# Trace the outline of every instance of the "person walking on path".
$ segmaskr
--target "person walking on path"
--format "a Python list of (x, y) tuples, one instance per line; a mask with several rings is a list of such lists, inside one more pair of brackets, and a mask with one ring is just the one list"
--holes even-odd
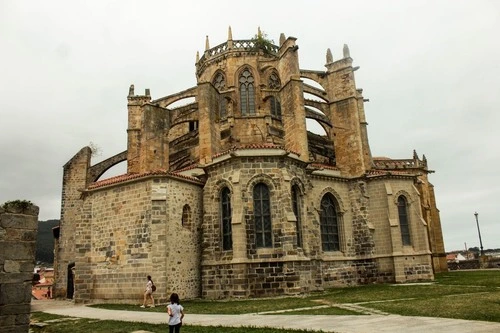
[(180, 333), (180, 329), (182, 325), (182, 320), (184, 316), (184, 309), (180, 302), (178, 294), (172, 293), (170, 297), (170, 303), (167, 307), (167, 312), (169, 316), (169, 333)]
[(145, 308), (147, 304), (148, 300), (148, 298), (150, 298), (152, 303), (151, 307), (154, 308), (155, 306), (155, 304), (153, 294), (154, 289), (153, 291), (154, 284), (150, 275), (148, 275), (147, 278), (148, 282), (147, 280), (146, 288), (144, 294), (144, 295), (143, 305), (141, 305), (141, 308)]

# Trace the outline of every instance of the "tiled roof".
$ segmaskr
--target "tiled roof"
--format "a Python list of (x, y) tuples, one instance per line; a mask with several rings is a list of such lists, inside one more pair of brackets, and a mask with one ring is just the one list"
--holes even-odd
[(182, 172), (185, 171), (197, 168), (199, 167), (198, 162), (195, 163), (180, 169), (174, 171), (174, 173)]
[(311, 163), (310, 166), (316, 168), (324, 169), (335, 170), (340, 170), (336, 166), (324, 164), (318, 163)]
[(94, 189), (123, 182), (135, 179), (138, 179), (150, 176), (160, 175), (169, 176), (186, 179), (192, 181), (202, 184), (204, 183), (197, 178), (183, 175), (172, 172), (168, 172), (164, 170), (155, 170), (150, 172), (142, 173), (129, 173), (113, 177), (99, 181), (93, 183), (89, 185), (88, 189)]

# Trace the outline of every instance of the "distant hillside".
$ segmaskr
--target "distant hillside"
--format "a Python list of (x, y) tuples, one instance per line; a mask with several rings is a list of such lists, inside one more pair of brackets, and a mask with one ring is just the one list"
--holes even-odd
[(59, 220), (48, 220), (46, 221), (39, 221), (38, 228), (37, 240), (36, 245), (36, 261), (51, 264), (54, 262), (54, 238), (52, 232), (52, 228), (59, 225)]

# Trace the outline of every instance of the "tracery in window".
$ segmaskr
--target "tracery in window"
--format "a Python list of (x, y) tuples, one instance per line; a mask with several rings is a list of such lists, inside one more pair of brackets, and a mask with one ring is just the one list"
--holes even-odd
[(322, 247), (323, 251), (340, 251), (339, 234), (338, 218), (337, 207), (336, 202), (334, 198), (331, 194), (325, 194), (321, 201), (320, 223), (321, 233)]
[(269, 77), (268, 82), (268, 88), (271, 89), (278, 89), (281, 87), (281, 83), (278, 75), (276, 72), (272, 72)]
[(242, 115), (255, 115), (255, 96), (254, 83), (254, 79), (251, 73), (247, 68), (241, 74), (239, 79), (240, 89), (240, 110)]
[(407, 202), (406, 197), (402, 195), (398, 197), (398, 211), (399, 221), (403, 245), (411, 245), (411, 241), (409, 223), (408, 219), (407, 206)]
[(270, 193), (268, 187), (264, 183), (260, 183), (254, 186), (253, 193), (254, 212), (255, 232), (255, 239), (257, 248), (264, 247), (272, 247), (272, 227), (271, 222), (270, 199)]
[(222, 248), (224, 251), (232, 249), (232, 236), (231, 213), (231, 194), (229, 188), (226, 187), (222, 189), (220, 196), (221, 202), (221, 210), (222, 244)]
[[(222, 91), (226, 90), (226, 80), (225, 76), (222, 72), (218, 72), (214, 78), (212, 82), (212, 83), (219, 93)], [(219, 114), (217, 118), (222, 119), (227, 117), (227, 101), (223, 96), (219, 94), (218, 97), (218, 102)]]
[(226, 90), (226, 80), (224, 75), (220, 72), (214, 77), (213, 84), (216, 89), (220, 92), (221, 91)]

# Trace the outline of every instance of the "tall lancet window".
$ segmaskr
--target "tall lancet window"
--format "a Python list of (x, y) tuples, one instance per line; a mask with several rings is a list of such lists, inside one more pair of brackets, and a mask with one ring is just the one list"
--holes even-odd
[(302, 247), (302, 238), (301, 211), (301, 204), (300, 191), (297, 185), (293, 185), (291, 189), (292, 201), (292, 206), (293, 212), (296, 218), (296, 227), (297, 247)]
[(267, 247), (272, 247), (272, 227), (271, 222), (270, 199), (270, 193), (268, 188), (264, 183), (260, 183), (254, 186), (253, 192), (254, 214), (255, 228), (256, 248)]
[(232, 236), (231, 213), (231, 194), (229, 188), (224, 187), (221, 192), (220, 197), (221, 195), (221, 216), (222, 238), (222, 247), (224, 251), (232, 249)]
[(279, 100), (273, 96), (272, 95), (269, 99), (270, 103), (271, 116), (272, 116), (280, 120), (281, 120), (282, 116), (281, 111), (281, 105)]
[(240, 88), (240, 110), (242, 115), (255, 115), (255, 94), (254, 83), (255, 85), (254, 79), (251, 73), (248, 69), (244, 69), (240, 76), (239, 80)]
[(320, 222), (321, 235), (322, 243), (322, 247), (323, 251), (340, 251), (339, 233), (337, 208), (336, 202), (334, 198), (331, 194), (327, 194), (323, 196), (321, 201)]
[(405, 197), (401, 195), (401, 196), (398, 197), (398, 211), (399, 221), (402, 239), (402, 244), (405, 245), (411, 245), (411, 241), (409, 224), (408, 219), (407, 205), (407, 201)]

